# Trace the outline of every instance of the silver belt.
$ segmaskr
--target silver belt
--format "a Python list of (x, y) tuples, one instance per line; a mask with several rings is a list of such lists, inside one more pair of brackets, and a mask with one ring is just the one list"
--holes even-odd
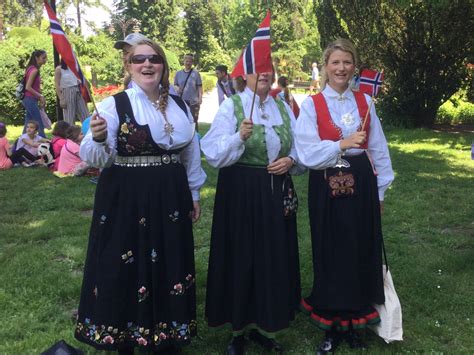
[(141, 167), (156, 166), (160, 166), (164, 164), (166, 165), (172, 163), (180, 163), (180, 156), (177, 154), (164, 154), (157, 156), (116, 156), (115, 158), (114, 165), (122, 166), (127, 167)]

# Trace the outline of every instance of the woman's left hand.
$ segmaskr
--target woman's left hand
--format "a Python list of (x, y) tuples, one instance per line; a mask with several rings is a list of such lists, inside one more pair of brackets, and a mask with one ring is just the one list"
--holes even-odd
[(288, 172), (288, 171), (293, 165), (293, 160), (289, 157), (284, 157), (275, 161), (267, 166), (267, 171), (272, 174), (278, 175), (282, 175)]
[(193, 201), (193, 211), (190, 212), (190, 217), (193, 223), (197, 222), (199, 220), (201, 212), (201, 210), (199, 201)]

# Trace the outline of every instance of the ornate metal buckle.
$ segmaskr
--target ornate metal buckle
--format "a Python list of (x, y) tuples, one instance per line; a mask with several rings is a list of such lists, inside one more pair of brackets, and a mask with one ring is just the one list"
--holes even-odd
[(163, 156), (162, 154), (162, 162), (165, 164), (169, 164), (171, 162), (171, 158), (168, 154), (164, 154)]

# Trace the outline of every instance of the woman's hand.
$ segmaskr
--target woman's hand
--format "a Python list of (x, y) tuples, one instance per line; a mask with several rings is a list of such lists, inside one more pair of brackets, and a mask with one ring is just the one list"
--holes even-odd
[(267, 170), (270, 174), (281, 175), (286, 174), (290, 168), (294, 165), (294, 162), (292, 158), (288, 157), (284, 157), (275, 161), (267, 166)]
[(39, 98), (39, 106), (41, 107), (45, 107), (45, 99), (43, 95), (40, 95)]
[(253, 129), (253, 122), (249, 119), (244, 119), (241, 124), (240, 126), (239, 133), (241, 140), (245, 141), (252, 135)]
[(190, 212), (190, 217), (193, 223), (197, 222), (200, 217), (201, 211), (200, 205), (199, 201), (193, 201), (193, 211)]
[(94, 114), (90, 121), (90, 129), (94, 140), (100, 142), (105, 141), (107, 138), (107, 122), (96, 113), (94, 113)]
[(59, 103), (61, 108), (64, 109), (67, 107), (66, 101), (62, 98), (60, 98), (60, 102)]
[(360, 146), (366, 142), (367, 135), (365, 131), (359, 131), (354, 133), (347, 138), (341, 140), (339, 144), (340, 144), (340, 149), (344, 151), (345, 150), (352, 148), (360, 148)]

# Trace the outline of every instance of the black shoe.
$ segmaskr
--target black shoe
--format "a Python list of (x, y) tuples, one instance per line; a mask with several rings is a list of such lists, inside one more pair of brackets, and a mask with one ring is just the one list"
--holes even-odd
[(316, 351), (316, 355), (322, 355), (326, 354), (335, 353), (335, 351), (340, 341), (339, 335), (336, 333), (331, 332), (327, 332), (325, 338), (319, 345)]
[(245, 353), (244, 346), (245, 340), (243, 335), (239, 335), (241, 336), (234, 336), (231, 341), (228, 345), (225, 354), (228, 355), (244, 355)]
[(367, 345), (363, 340), (363, 338), (360, 333), (357, 332), (351, 329), (345, 337), (345, 339), (351, 349), (359, 349), (364, 350), (368, 348)]
[(282, 354), (284, 349), (282, 345), (273, 339), (267, 337), (262, 334), (256, 330), (254, 329), (249, 332), (249, 339), (257, 343), (264, 348), (269, 351), (274, 351), (277, 353)]

